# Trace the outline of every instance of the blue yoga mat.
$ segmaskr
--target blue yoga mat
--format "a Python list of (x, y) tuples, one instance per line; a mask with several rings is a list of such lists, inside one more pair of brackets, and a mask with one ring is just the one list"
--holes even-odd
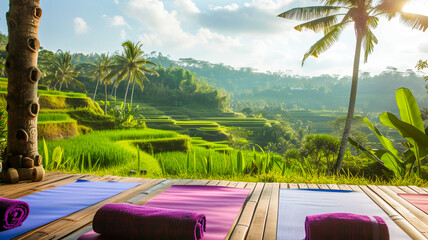
[(378, 216), (384, 219), (388, 226), (391, 240), (400, 240), (411, 239), (404, 231), (389, 218), (384, 211), (363, 192), (338, 190), (286, 189), (280, 189), (278, 221), (277, 236), (277, 240), (300, 240), (305, 238), (305, 217), (311, 215), (329, 213), (349, 213), (373, 216)]
[(125, 182), (115, 182), (111, 181), (107, 182), (96, 182), (84, 180), (77, 180), (76, 182), (36, 193), (20, 198), (18, 199), (29, 203), (30, 211), (28, 217), (24, 222), (22, 226), (12, 229), (6, 231), (0, 232), (0, 239), (9, 239), (17, 236), (70, 214), (78, 211), (102, 201), (140, 184), (141, 183)]

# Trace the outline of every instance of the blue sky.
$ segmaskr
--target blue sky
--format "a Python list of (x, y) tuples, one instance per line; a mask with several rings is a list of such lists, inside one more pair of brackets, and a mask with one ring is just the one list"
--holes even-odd
[[(301, 61), (304, 54), (322, 35), (311, 32), (299, 32), (292, 29), (298, 22), (277, 18), (276, 15), (293, 7), (317, 5), (313, 0), (214, 0), (207, 1), (195, 0), (93, 0), (40, 0), (43, 13), (39, 31), (39, 36), (42, 46), (53, 51), (60, 49), (67, 51), (88, 53), (121, 51), (121, 43), (126, 40), (141, 41), (145, 52), (159, 51), (173, 59), (188, 57), (217, 63), (221, 62), (236, 67), (252, 67), (261, 71), (280, 71), (292, 74), (307, 75), (333, 74), (351, 75), (355, 41), (353, 29), (349, 28), (343, 34), (339, 42), (318, 58), (309, 58), (302, 68)], [(370, 57), (368, 63), (361, 65), (361, 70), (375, 74), (385, 70), (387, 66), (393, 66), (402, 71), (413, 69), (418, 59), (428, 59), (428, 33), (409, 29), (396, 19), (391, 21), (383, 20), (374, 32), (379, 39), (379, 43)], [(428, 0), (413, 0), (406, 10), (427, 14), (428, 10)], [(5, 14), (8, 8), (8, 1), (4, 0), (0, 2), (0, 32), (7, 32)]]

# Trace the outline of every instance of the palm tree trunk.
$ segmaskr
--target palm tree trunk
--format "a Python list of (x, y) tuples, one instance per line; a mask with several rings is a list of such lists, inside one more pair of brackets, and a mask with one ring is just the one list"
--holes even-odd
[(108, 97), (107, 99), (108, 87), (106, 83), (105, 84), (105, 115), (107, 115), (107, 101)]
[(131, 80), (131, 71), (129, 71), (129, 77), (128, 82), (125, 93), (123, 104), (122, 110), (123, 110), (125, 109), (126, 101), (128, 90)]
[(59, 88), (58, 92), (59, 90), (60, 92), (63, 84), (63, 82), (61, 82)]
[(92, 100), (95, 101), (95, 97), (97, 92), (97, 90), (100, 80), (98, 80), (96, 86), (93, 98)]
[[(5, 181), (11, 183), (15, 183), (21, 180), (26, 180), (39, 181), (43, 179), (44, 171), (41, 162), (41, 157), (38, 152), (37, 141), (37, 118), (40, 108), (38, 100), (37, 88), (41, 73), (37, 66), (37, 60), (40, 43), (38, 39), (38, 33), (39, 23), (42, 13), (39, 0), (31, 0), (23, 1), (9, 0), (10, 9), (6, 16), (8, 24), (9, 41), (8, 52), (8, 57), (5, 65), (8, 76), (8, 92), (6, 98), (7, 104), (8, 118), (7, 149), (5, 162), (3, 163), (2, 176)], [(22, 166), (22, 159), (30, 160), (34, 163), (35, 167)], [(26, 172), (31, 174), (19, 175), (19, 169), (23, 169), (20, 173)]]
[(135, 77), (133, 80), (133, 85), (131, 93), (131, 97), (130, 104), (131, 109), (132, 109), (133, 99), (134, 90), (135, 84)]
[(358, 82), (358, 77), (360, 60), (361, 50), (361, 46), (363, 37), (363, 33), (357, 30), (356, 31), (357, 39), (354, 60), (353, 72), (351, 90), (347, 116), (344, 128), (338, 155), (334, 168), (335, 173), (338, 174), (340, 171), (343, 164), (343, 159), (347, 148), (348, 138), (350, 133), (354, 112), (356, 101), (357, 90)]

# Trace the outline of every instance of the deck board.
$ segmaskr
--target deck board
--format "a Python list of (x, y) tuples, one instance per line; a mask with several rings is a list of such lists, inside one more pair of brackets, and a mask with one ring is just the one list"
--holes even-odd
[(0, 184), (0, 197), (17, 198), (41, 191), (60, 186), (82, 179), (94, 181), (107, 181), (138, 182), (142, 184), (103, 201), (28, 232), (16, 238), (30, 240), (64, 239), (71, 240), (92, 229), (91, 223), (95, 212), (104, 204), (114, 202), (141, 205), (164, 191), (173, 185), (199, 185), (222, 186), (251, 189), (249, 196), (238, 215), (226, 238), (235, 240), (254, 239), (261, 239), (272, 240), (276, 239), (279, 200), (279, 188), (302, 189), (324, 189), (362, 191), (367, 195), (399, 226), (414, 239), (428, 239), (428, 215), (398, 195), (398, 193), (428, 194), (428, 188), (413, 186), (375, 186), (336, 184), (279, 183), (243, 182), (216, 180), (188, 179), (146, 179), (133, 176), (129, 177), (82, 175), (52, 172), (47, 174), (43, 182), (34, 182), (24, 181), (17, 184)]
[(276, 239), (277, 227), (278, 216), (279, 204), (279, 187), (280, 187), (279, 183), (273, 183), (272, 186), (271, 196), (270, 199), (268, 213), (266, 221), (263, 239), (266, 240), (274, 240)]

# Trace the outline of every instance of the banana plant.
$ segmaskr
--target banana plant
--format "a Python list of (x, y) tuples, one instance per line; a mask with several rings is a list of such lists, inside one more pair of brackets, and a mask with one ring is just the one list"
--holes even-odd
[(376, 160), (387, 168), (394, 172), (395, 176), (402, 177), (409, 175), (413, 172), (415, 164), (417, 165), (417, 172), (420, 177), (423, 159), (428, 155), (428, 132), (424, 125), (417, 102), (409, 89), (405, 88), (401, 88), (396, 91), (396, 99), (400, 114), (401, 120), (392, 113), (386, 112), (380, 115), (380, 122), (384, 125), (391, 128), (396, 129), (401, 136), (408, 141), (403, 143), (407, 150), (403, 152), (398, 151), (393, 145), (391, 141), (384, 136), (367, 118), (363, 118), (365, 122), (378, 138), (384, 149), (368, 150), (351, 138), (348, 139), (353, 146), (367, 154), (367, 156)]

